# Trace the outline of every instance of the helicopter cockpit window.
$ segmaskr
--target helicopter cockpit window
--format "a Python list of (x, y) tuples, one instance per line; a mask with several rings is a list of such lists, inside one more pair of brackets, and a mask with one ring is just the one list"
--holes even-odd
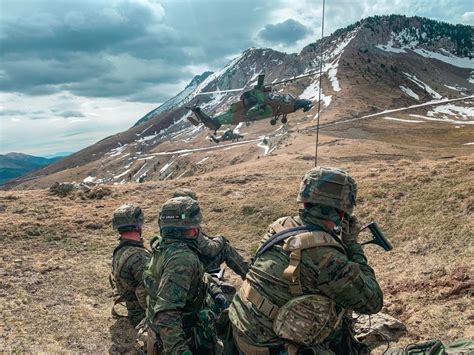
[(287, 103), (291, 103), (294, 99), (292, 95), (288, 94), (282, 95), (274, 93), (270, 93), (269, 92), (268, 97), (270, 100), (274, 100), (283, 101)]
[(249, 92), (245, 92), (247, 93), (242, 94), (242, 100), (245, 108), (246, 107), (251, 107), (255, 105), (258, 101), (256, 97)]

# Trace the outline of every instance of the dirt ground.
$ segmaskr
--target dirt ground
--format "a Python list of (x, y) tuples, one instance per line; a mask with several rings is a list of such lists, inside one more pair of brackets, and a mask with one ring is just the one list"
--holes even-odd
[[(50, 195), (47, 190), (0, 191), (0, 298), (0, 349), (13, 353), (31, 352), (110, 353), (127, 352), (134, 336), (126, 321), (113, 319), (110, 310), (113, 300), (108, 280), (112, 250), (118, 241), (110, 222), (113, 209), (124, 203), (136, 203), (142, 207), (146, 216), (144, 234), (147, 241), (158, 232), (157, 219), (159, 207), (179, 185), (196, 189), (204, 212), (206, 231), (213, 235), (221, 234), (227, 237), (249, 258), (268, 224), (280, 216), (297, 214), (296, 194), (301, 176), (314, 165), (314, 135), (304, 127), (290, 127), (289, 133), (272, 154), (220, 168), (216, 167), (199, 175), (172, 180), (110, 186), (110, 193), (100, 200), (77, 195), (62, 197)], [(400, 340), (399, 345), (437, 337), (447, 342), (459, 337), (474, 337), (472, 300), (474, 253), (474, 148), (465, 145), (474, 135), (472, 125), (458, 129), (444, 124), (430, 124), (407, 127), (395, 122), (369, 121), (351, 124), (343, 129), (324, 129), (320, 138), (319, 164), (346, 168), (358, 180), (359, 196), (355, 214), (363, 221), (376, 220), (393, 242), (394, 250), (388, 253), (374, 246), (366, 246), (366, 253), (384, 292), (385, 312), (403, 321), (408, 329), (407, 335)]]

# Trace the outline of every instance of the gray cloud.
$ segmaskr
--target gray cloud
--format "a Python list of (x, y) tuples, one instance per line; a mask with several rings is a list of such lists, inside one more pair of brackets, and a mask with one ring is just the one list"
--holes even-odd
[(113, 2), (102, 0), (84, 0), (80, 2), (41, 2), (25, 0), (28, 6), (21, 6), (12, 1), (6, 0), (0, 39), (3, 72), (0, 78), (0, 91), (21, 93), (29, 95), (47, 95), (68, 91), (77, 95), (89, 97), (115, 97), (126, 100), (158, 103), (176, 94), (163, 89), (157, 90), (154, 86), (167, 86), (191, 79), (197, 73), (189, 71), (188, 66), (206, 66), (212, 69), (224, 65), (228, 58), (253, 45), (252, 34), (269, 13), (269, 5), (255, 9), (250, 17), (243, 12), (244, 7), (253, 9), (254, 5), (250, 0), (238, 2), (201, 2), (197, 3), (177, 2), (165, 2), (162, 6), (154, 0), (120, 0)]
[(311, 29), (296, 21), (292, 19), (289, 19), (285, 21), (277, 24), (268, 24), (260, 31), (258, 35), (261, 39), (270, 43), (277, 44), (284, 44), (289, 45), (295, 42), (304, 38), (312, 33)]
[(74, 110), (70, 110), (68, 111), (64, 111), (58, 114), (58, 116), (65, 118), (77, 118), (86, 117), (82, 112)]

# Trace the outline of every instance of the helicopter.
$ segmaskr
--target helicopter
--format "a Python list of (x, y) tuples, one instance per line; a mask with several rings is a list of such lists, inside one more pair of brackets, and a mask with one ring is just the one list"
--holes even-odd
[(233, 131), (232, 129), (228, 129), (220, 136), (210, 135), (209, 138), (212, 142), (218, 143), (226, 141), (230, 141), (234, 142), (235, 141), (239, 142), (238, 141), (244, 137), (238, 133)]
[[(238, 102), (232, 103), (227, 111), (212, 117), (203, 112), (201, 108), (196, 105), (185, 107), (194, 113), (195, 117), (189, 116), (187, 118), (193, 125), (197, 126), (201, 124), (214, 131), (214, 136), (222, 124), (234, 125), (243, 122), (249, 123), (249, 122), (271, 118), (270, 124), (275, 125), (279, 119), (283, 124), (287, 123), (287, 115), (301, 109), (305, 112), (309, 111), (312, 106), (312, 101), (305, 99), (298, 99), (289, 94), (282, 94), (272, 91), (272, 86), (314, 75), (317, 73), (313, 73), (264, 85), (265, 74), (258, 75), (257, 83), (253, 88), (242, 93)], [(207, 95), (221, 93), (242, 91), (243, 88), (219, 91), (203, 92), (197, 95)]]

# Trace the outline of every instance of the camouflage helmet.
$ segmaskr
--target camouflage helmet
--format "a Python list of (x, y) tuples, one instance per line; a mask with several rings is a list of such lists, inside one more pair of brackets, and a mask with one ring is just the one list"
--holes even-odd
[(297, 202), (315, 204), (332, 207), (347, 214), (351, 215), (356, 202), (357, 192), (357, 183), (347, 172), (339, 168), (323, 167), (317, 167), (312, 169), (304, 175), (301, 183), (299, 193), (297, 198)]
[(190, 228), (199, 226), (202, 220), (202, 216), (200, 207), (197, 201), (188, 196), (182, 197), (174, 197), (165, 202), (160, 210), (159, 219), (160, 228), (167, 227)]
[(176, 189), (172, 196), (173, 197), (189, 197), (197, 201), (198, 199), (197, 195), (192, 189), (188, 188), (180, 188)]
[(115, 210), (113, 214), (112, 223), (114, 229), (120, 231), (126, 229), (134, 229), (141, 226), (144, 222), (144, 215), (140, 207), (130, 204), (124, 204)]

